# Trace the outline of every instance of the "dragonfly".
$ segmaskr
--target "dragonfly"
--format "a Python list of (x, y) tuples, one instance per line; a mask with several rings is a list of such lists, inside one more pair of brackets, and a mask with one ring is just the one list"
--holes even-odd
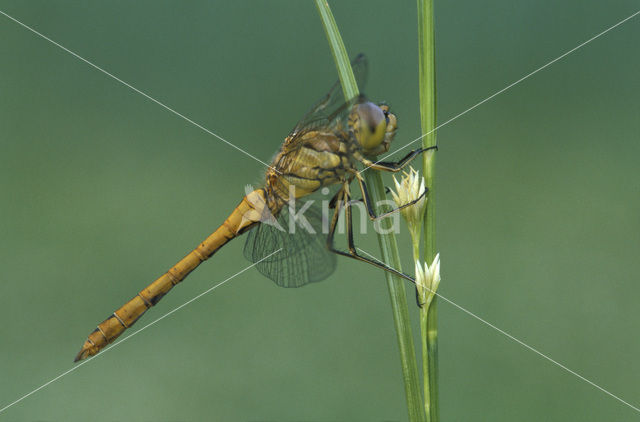
[[(75, 358), (76, 362), (97, 354), (130, 327), (149, 309), (197, 267), (234, 238), (249, 231), (244, 250), (245, 257), (252, 261), (259, 271), (282, 287), (298, 287), (325, 279), (335, 270), (337, 255), (349, 257), (372, 265), (415, 283), (413, 278), (375, 259), (358, 254), (353, 237), (350, 184), (356, 179), (369, 218), (375, 221), (416, 203), (421, 197), (383, 213), (377, 214), (366, 183), (358, 168), (359, 164), (378, 171), (399, 172), (419, 154), (436, 147), (418, 148), (396, 162), (375, 162), (375, 157), (388, 151), (397, 130), (397, 118), (385, 103), (375, 104), (362, 95), (341, 103), (342, 92), (339, 80), (304, 116), (285, 139), (266, 173), (264, 186), (248, 192), (224, 222), (194, 249), (161, 276), (143, 289), (101, 323), (89, 335)], [(326, 235), (322, 234), (321, 227), (325, 222), (319, 212), (312, 208), (304, 215), (309, 226), (307, 230), (284, 231), (278, 222), (291, 217), (288, 205), (292, 201), (307, 197), (317, 191), (330, 186), (339, 187), (330, 203), (333, 210)], [(339, 249), (335, 244), (336, 227), (343, 209), (346, 223), (348, 250)], [(359, 86), (364, 84), (368, 68), (366, 57), (360, 53), (351, 64)]]

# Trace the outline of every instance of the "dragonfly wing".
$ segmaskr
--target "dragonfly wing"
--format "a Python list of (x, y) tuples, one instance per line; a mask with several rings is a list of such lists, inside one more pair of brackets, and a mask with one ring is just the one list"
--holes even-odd
[[(331, 120), (331, 118), (341, 106), (345, 103), (341, 86), (340, 81), (337, 81), (325, 96), (320, 99), (302, 118), (295, 127), (291, 133), (292, 135), (302, 131), (306, 128), (323, 125), (327, 120)], [(363, 90), (367, 79), (368, 65), (365, 54), (359, 54), (352, 62), (351, 64), (358, 87)]]
[[(317, 207), (310, 207), (302, 214), (308, 226), (300, 225), (294, 221), (295, 230), (290, 229), (290, 215), (286, 207), (280, 214), (277, 220), (270, 222), (264, 222), (249, 232), (244, 248), (244, 254), (247, 259), (256, 264), (256, 268), (264, 275), (272, 280), (281, 287), (298, 287), (326, 279), (335, 269), (337, 257), (326, 248), (326, 231), (329, 223), (323, 221), (321, 210)], [(277, 250), (281, 251), (266, 259), (262, 259)]]

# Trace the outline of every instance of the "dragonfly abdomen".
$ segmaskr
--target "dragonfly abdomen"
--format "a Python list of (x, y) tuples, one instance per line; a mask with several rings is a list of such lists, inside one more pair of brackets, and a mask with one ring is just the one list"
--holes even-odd
[(81, 350), (76, 356), (75, 362), (96, 354), (121, 335), (125, 330), (131, 326), (150, 308), (158, 303), (172, 288), (183, 280), (201, 263), (210, 257), (229, 241), (259, 222), (264, 214), (266, 203), (265, 193), (263, 189), (258, 189), (246, 195), (240, 203), (223, 223), (208, 237), (164, 274), (142, 290), (105, 320), (89, 335)]

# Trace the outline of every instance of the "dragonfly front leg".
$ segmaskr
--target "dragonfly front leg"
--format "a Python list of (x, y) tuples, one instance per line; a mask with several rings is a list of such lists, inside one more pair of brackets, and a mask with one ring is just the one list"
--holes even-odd
[(439, 148), (436, 146), (430, 146), (432, 147), (421, 148), (414, 150), (410, 152), (404, 157), (400, 160), (396, 162), (376, 162), (363, 158), (360, 160), (367, 168), (371, 168), (375, 170), (390, 172), (396, 172), (400, 171), (406, 167), (409, 163), (419, 155), (427, 151), (432, 150), (436, 150)]
[(389, 211), (382, 213), (384, 214), (377, 215), (373, 206), (369, 193), (367, 185), (363, 178), (360, 174), (356, 172), (355, 175), (361, 190), (363, 197), (363, 201), (367, 210), (368, 215), (371, 220), (376, 221), (386, 217), (395, 213), (407, 207), (411, 206), (415, 204), (425, 197), (427, 192), (428, 192), (428, 188), (425, 188), (425, 191), (417, 198), (405, 204), (403, 204)]
[[(327, 239), (327, 246), (329, 250), (340, 255), (365, 262), (409, 281), (415, 284), (415, 279), (375, 259), (362, 256), (358, 252), (353, 239), (353, 231), (351, 207), (349, 200), (348, 185), (344, 185), (340, 192), (340, 195), (336, 205), (329, 229), (329, 233)], [(348, 248), (348, 252), (336, 248), (334, 244), (334, 239), (340, 212), (343, 205), (345, 208), (345, 219), (347, 230)]]

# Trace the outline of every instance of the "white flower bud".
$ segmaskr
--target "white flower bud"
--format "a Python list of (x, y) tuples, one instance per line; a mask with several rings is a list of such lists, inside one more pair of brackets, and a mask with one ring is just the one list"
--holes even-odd
[(426, 305), (428, 307), (436, 293), (441, 280), (440, 271), (440, 262), (439, 253), (437, 253), (430, 267), (425, 261), (423, 268), (417, 260), (415, 264), (415, 279), (421, 304)]
[(424, 178), (415, 170), (411, 166), (409, 172), (403, 172), (403, 176), (400, 182), (394, 176), (393, 178), (396, 190), (391, 189), (391, 194), (395, 203), (399, 207), (410, 203), (413, 201), (419, 200), (414, 204), (406, 207), (400, 210), (402, 216), (403, 216), (412, 232), (418, 232), (421, 228), (426, 206), (426, 196), (424, 196), (426, 190)]

